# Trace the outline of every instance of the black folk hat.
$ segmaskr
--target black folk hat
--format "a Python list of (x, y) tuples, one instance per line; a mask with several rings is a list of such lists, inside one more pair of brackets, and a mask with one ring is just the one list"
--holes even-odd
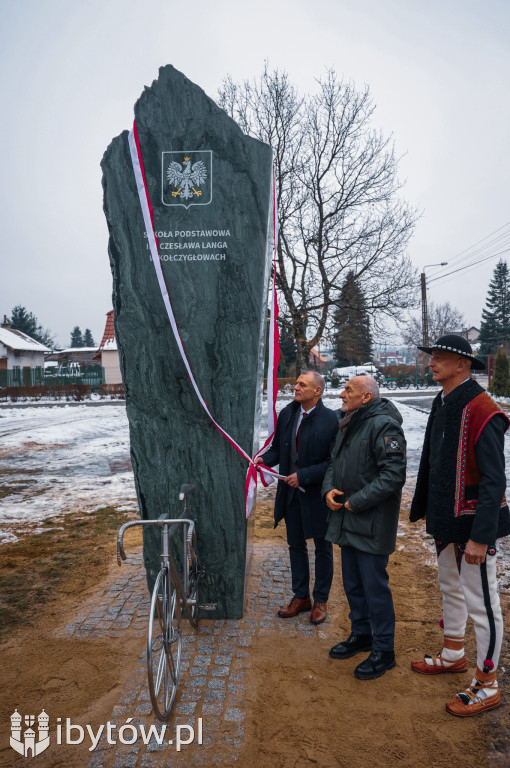
[(440, 350), (452, 353), (467, 358), (471, 361), (471, 370), (485, 370), (485, 365), (474, 356), (470, 343), (463, 337), (455, 334), (448, 334), (441, 337), (430, 347), (426, 347), (418, 346), (419, 349), (431, 355), (434, 350)]

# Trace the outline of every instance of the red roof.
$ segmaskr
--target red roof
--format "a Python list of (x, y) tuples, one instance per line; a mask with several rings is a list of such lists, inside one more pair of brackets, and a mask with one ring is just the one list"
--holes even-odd
[(101, 351), (105, 346), (108, 341), (115, 341), (114, 320), (114, 311), (113, 309), (107, 312), (106, 324), (104, 332), (99, 348), (98, 353), (91, 359), (100, 359)]
[(319, 355), (318, 351), (313, 348), (310, 351), (311, 356), (315, 357), (316, 358), (322, 362), (326, 362), (326, 359), (321, 355)]
[(105, 328), (102, 340), (98, 349), (102, 349), (107, 341), (113, 340), (115, 339), (114, 322), (114, 311), (113, 309), (107, 312), (107, 316)]

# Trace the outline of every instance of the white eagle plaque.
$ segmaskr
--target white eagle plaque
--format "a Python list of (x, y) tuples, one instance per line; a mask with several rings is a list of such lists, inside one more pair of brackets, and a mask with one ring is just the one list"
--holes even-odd
[(182, 206), (187, 209), (194, 205), (209, 205), (212, 200), (212, 150), (197, 150), (195, 151), (168, 151), (162, 152), (162, 203), (167, 206)]

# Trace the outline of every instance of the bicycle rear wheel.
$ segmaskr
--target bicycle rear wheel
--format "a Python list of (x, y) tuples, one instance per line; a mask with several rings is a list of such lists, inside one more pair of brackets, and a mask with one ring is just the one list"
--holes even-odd
[(188, 552), (189, 570), (189, 581), (188, 598), (193, 600), (194, 604), (186, 607), (188, 619), (193, 627), (197, 627), (199, 620), (199, 584), (203, 574), (203, 569), (200, 564), (198, 557), (196, 534), (193, 532), (192, 542)]
[(159, 573), (154, 586), (151, 601), (147, 642), (147, 665), (149, 692), (155, 715), (161, 720), (167, 720), (173, 705), (179, 682), (181, 655), (181, 604), (174, 585), (168, 573), (167, 568), (163, 568)]

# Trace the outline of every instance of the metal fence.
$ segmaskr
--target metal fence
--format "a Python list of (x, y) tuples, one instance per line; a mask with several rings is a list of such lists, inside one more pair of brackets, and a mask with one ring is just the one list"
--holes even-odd
[(63, 368), (45, 369), (41, 367), (33, 368), (15, 368), (7, 370), (0, 370), (0, 387), (29, 387), (33, 386), (56, 387), (78, 384), (90, 386), (93, 392), (97, 390), (99, 386), (105, 382), (105, 373), (104, 368), (97, 366), (87, 366), (79, 368), (67, 369)]

